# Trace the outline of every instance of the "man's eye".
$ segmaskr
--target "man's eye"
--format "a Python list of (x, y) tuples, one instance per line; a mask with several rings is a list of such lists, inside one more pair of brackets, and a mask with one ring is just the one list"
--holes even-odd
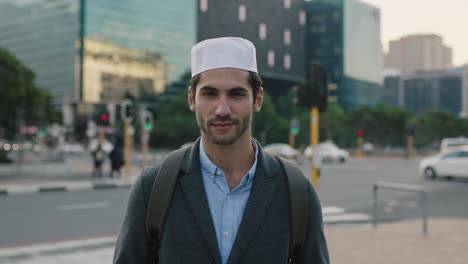
[(238, 97), (244, 96), (246, 94), (243, 92), (233, 92), (232, 95)]
[(212, 96), (215, 95), (215, 92), (211, 91), (206, 91), (202, 92), (202, 95), (208, 96)]

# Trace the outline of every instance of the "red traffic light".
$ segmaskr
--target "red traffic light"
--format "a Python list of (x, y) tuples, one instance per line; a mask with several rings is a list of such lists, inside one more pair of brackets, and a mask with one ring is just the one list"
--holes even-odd
[(358, 130), (357, 133), (358, 138), (359, 137), (363, 137), (364, 135), (364, 134), (363, 130)]
[(101, 122), (106, 123), (108, 122), (109, 118), (107, 114), (101, 114), (100, 118)]

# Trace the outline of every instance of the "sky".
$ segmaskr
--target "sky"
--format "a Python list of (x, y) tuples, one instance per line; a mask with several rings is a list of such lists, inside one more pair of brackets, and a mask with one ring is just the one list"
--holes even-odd
[(444, 44), (452, 48), (453, 66), (460, 66), (464, 64), (468, 64), (468, 0), (360, 0), (369, 3), (380, 8), (381, 12), (381, 38), (385, 53), (388, 51), (388, 44), (390, 40), (397, 40), (401, 37), (411, 34), (422, 33), (433, 33), (442, 36)]

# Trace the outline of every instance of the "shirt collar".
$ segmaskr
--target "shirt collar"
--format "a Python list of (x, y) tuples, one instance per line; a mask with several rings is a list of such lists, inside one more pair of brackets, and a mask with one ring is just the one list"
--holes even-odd
[[(223, 176), (224, 172), (214, 164), (210, 159), (204, 149), (203, 145), (203, 141), (201, 138), (199, 148), (199, 155), (200, 159), (201, 169), (206, 171), (211, 175), (212, 175), (216, 176), (212, 178), (213, 182), (217, 176)], [(258, 156), (259, 147), (258, 146), (259, 143), (253, 138), (251, 138), (251, 141), (255, 148), (255, 159), (253, 165), (244, 177), (241, 182), (241, 186), (243, 183), (248, 184), (252, 183), (256, 171)], [(219, 171), (223, 172), (219, 175), (215, 172)]]

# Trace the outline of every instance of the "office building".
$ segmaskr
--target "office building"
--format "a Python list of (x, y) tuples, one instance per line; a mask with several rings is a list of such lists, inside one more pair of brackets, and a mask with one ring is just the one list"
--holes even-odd
[(36, 73), (38, 85), (52, 92), (56, 101), (60, 104), (64, 100), (79, 103), (88, 103), (117, 102), (127, 93), (137, 97), (143, 92), (154, 93), (161, 93), (168, 83), (177, 79), (190, 70), (190, 48), (196, 41), (196, 0), (186, 0), (173, 2), (133, 0), (125, 1), (101, 0), (97, 1), (77, 0), (60, 0), (54, 1), (42, 0), (26, 1), (6, 0), (0, 2), (0, 47), (8, 49)]
[(453, 68), (445, 70), (433, 71), (419, 71), (408, 73), (387, 73), (384, 80), (384, 102), (400, 106), (408, 109), (415, 114), (419, 114), (423, 109), (441, 110), (448, 111), (459, 116), (464, 117), (467, 109), (466, 105), (467, 83), (467, 77), (466, 73), (468, 67)]
[(285, 94), (293, 86), (304, 81), (304, 34), (306, 19), (302, 1), (294, 0), (262, 0), (250, 1), (238, 0), (222, 1), (198, 0), (197, 14), (198, 18), (197, 37), (198, 41), (210, 38), (229, 36), (243, 37), (253, 42), (257, 51), (257, 62), (259, 73), (263, 80), (265, 89), (274, 96)]
[(389, 50), (385, 57), (385, 68), (398, 69), (404, 72), (423, 71), (427, 71), (448, 69), (452, 67), (452, 49), (444, 44), (442, 37), (434, 34), (416, 34), (403, 37), (398, 40), (391, 41), (389, 44)]
[(372, 106), (380, 101), (382, 93), (382, 77), (383, 57), (380, 39), (380, 10), (366, 3), (355, 0), (310, 0), (305, 2), (305, 9), (307, 13), (306, 52), (306, 66), (313, 64), (321, 65), (326, 69), (329, 83), (329, 101), (335, 101), (347, 111), (353, 108), (361, 106)]

